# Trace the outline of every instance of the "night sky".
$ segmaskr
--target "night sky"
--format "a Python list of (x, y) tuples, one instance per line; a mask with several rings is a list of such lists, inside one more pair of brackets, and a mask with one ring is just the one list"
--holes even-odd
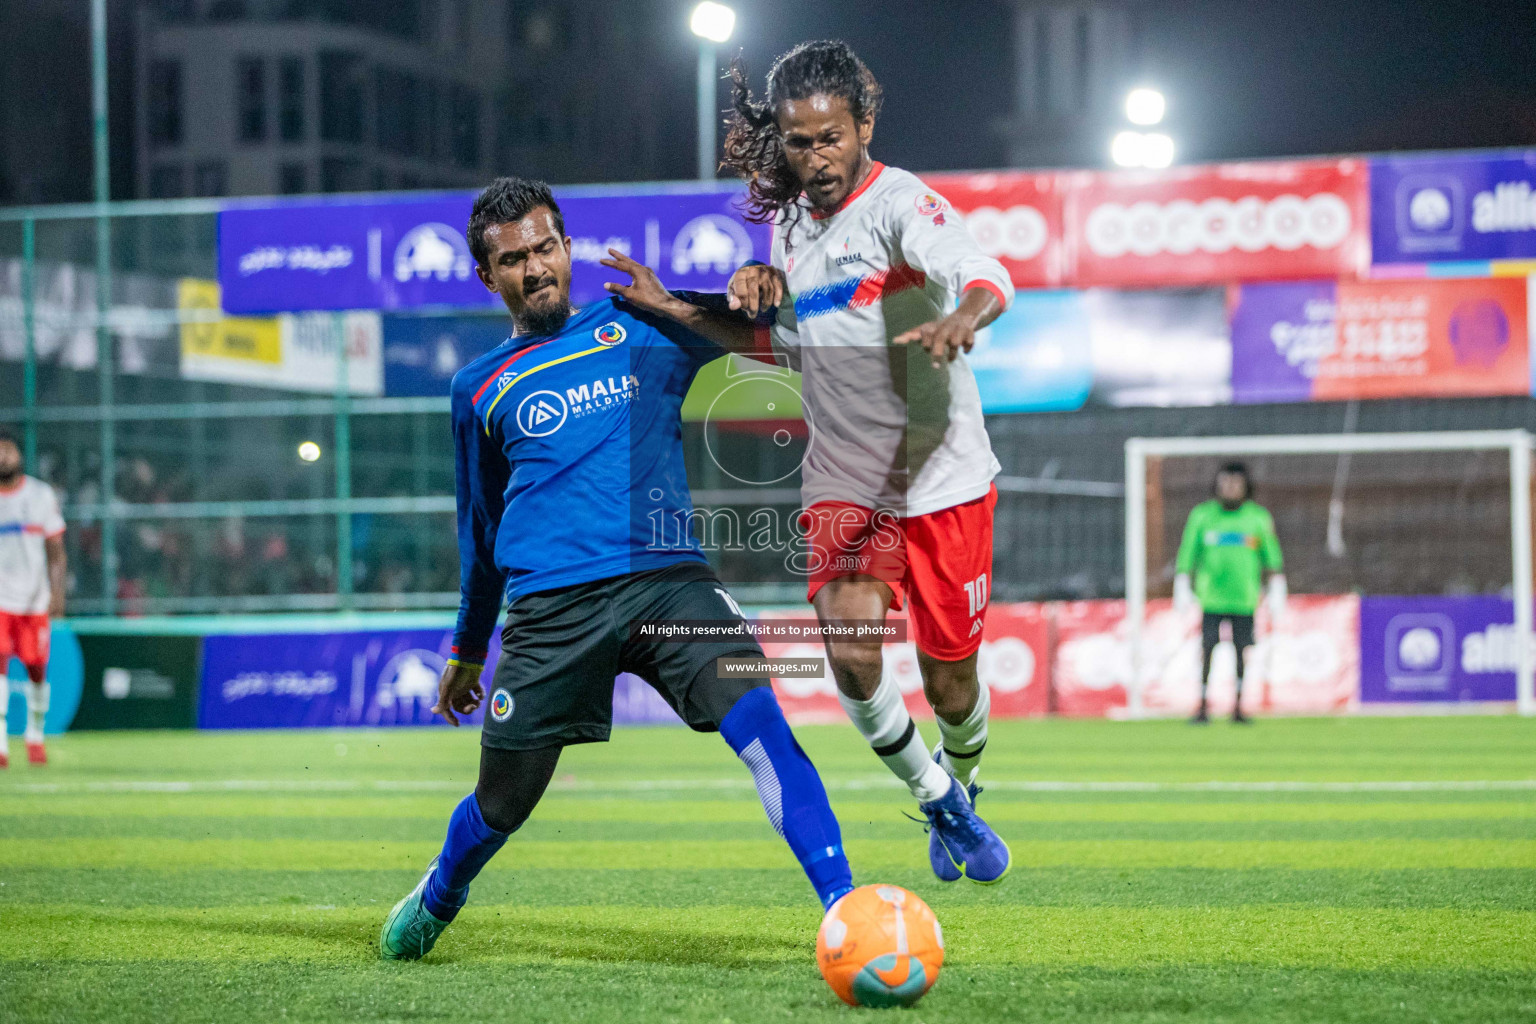
[[(1377, 0), (1144, 0), (1144, 77), (1164, 90), (1170, 101), (1168, 130), (1178, 140), (1182, 162), (1374, 150), (1524, 145), (1536, 143), (1536, 3), (1381, 2)], [(877, 133), (877, 156), (917, 170), (999, 166), (1004, 152), (991, 123), (1008, 112), (1011, 75), (1011, 5), (999, 0), (872, 4), (858, 0), (823, 0), (815, 4), (739, 0), (739, 41), (759, 81), (773, 56), (802, 38), (843, 37), (867, 60), (887, 91), (886, 112)]]
[[(1394, 150), (1536, 145), (1536, 3), (1345, 0), (1142, 0), (1144, 80), (1163, 89), (1171, 103), (1166, 129), (1177, 141), (1179, 162)], [(874, 148), (877, 158), (918, 171), (1002, 167), (1005, 149), (994, 125), (1010, 111), (1012, 6), (1004, 0), (953, 0), (943, 3), (855, 0), (731, 0), (740, 15), (734, 48), (739, 45), (759, 86), (773, 57), (808, 37), (843, 37), (866, 58), (887, 91)], [(90, 194), (86, 5), (80, 0), (0, 0), (0, 31), (18, 43), (15, 61), (0, 63), (0, 204), (16, 201), (7, 176), (30, 163), (58, 167), (55, 178), (33, 201), (86, 200)], [(646, 0), (657, 12), (651, 34), (654, 57), (643, 73), (663, 83), (662, 162), (638, 175), (686, 179), (694, 173), (694, 40), (685, 27), (693, 0)], [(132, 189), (131, 0), (108, 0), (113, 37), (114, 195), (125, 199)], [(615, 168), (618, 177), (635, 177), (635, 168)], [(1091, 129), (1107, 140), (1115, 125)]]

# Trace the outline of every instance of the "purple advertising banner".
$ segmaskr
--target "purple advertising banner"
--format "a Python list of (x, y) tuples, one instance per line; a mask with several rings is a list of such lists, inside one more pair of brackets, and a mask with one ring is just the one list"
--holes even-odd
[(1232, 352), (1232, 398), (1235, 404), (1310, 401), (1318, 360), (1335, 351), (1337, 294), (1334, 282), (1318, 281), (1236, 286), (1230, 316)]
[[(450, 653), (451, 630), (431, 629), (330, 633), (208, 636), (204, 642), (198, 725), (206, 729), (421, 726), (446, 723), (429, 712), (436, 699), (438, 679)], [(614, 682), (614, 724), (672, 724), (680, 721), (661, 696), (639, 677), (624, 673)], [(494, 636), (483, 679), (488, 691), (500, 649)], [(465, 720), (477, 724), (483, 721), (483, 707)]]
[(1535, 150), (1521, 153), (1386, 157), (1370, 161), (1372, 263), (1381, 264), (1536, 258), (1536, 154)]
[[(433, 306), (495, 306), (498, 300), (478, 281), (465, 233), (473, 198), (469, 193), (432, 199), (358, 203), (299, 203), (260, 208), (236, 207), (219, 214), (219, 275), (225, 311), (240, 314), (311, 310), (368, 309), (394, 310)], [(557, 195), (573, 249), (572, 301), (579, 305), (606, 298), (603, 282), (621, 279), (598, 263), (613, 247), (656, 269), (667, 287), (721, 292), (735, 268), (753, 258), (767, 260), (769, 227), (745, 222), (736, 207), (742, 189), (733, 187), (605, 195), (587, 194)]]
[(1516, 695), (1515, 665), (1517, 657), (1512, 601), (1494, 596), (1463, 596), (1455, 597), (1362, 597), (1360, 609), (1361, 663), (1361, 701), (1369, 703), (1404, 702), (1515, 701)]

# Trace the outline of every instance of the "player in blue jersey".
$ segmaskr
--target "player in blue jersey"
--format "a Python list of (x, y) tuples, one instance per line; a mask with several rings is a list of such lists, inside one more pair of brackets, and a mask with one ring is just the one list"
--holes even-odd
[[(839, 829), (816, 770), (795, 740), (765, 679), (719, 673), (716, 659), (732, 656), (761, 658), (763, 653), (686, 527), (691, 507), (681, 444), (680, 405), (698, 368), (723, 351), (687, 325), (654, 315), (619, 297), (574, 310), (570, 304), (571, 245), (556, 201), (544, 183), (501, 177), (476, 198), (467, 233), (481, 281), (504, 300), (515, 324), (513, 337), (456, 374), (451, 389), (461, 570), (461, 602), (452, 658), (442, 676), (436, 711), (453, 724), (486, 701), (480, 675), (504, 594), (509, 607), (484, 723), (478, 784), (453, 811), (442, 850), (416, 887), (392, 909), (381, 931), (381, 955), (388, 959), (417, 959), (427, 953), (467, 899), (470, 882), (539, 803), (565, 745), (609, 738), (614, 676), (626, 670), (647, 679), (696, 731), (718, 731), (751, 770), (769, 818), (797, 857), (825, 907), (853, 887)], [(653, 640), (642, 635), (646, 622), (718, 622), (715, 640)], [(648, 270), (625, 259), (620, 264), (652, 298), (666, 293)], [(692, 326), (709, 327), (701, 312)], [(611, 286), (623, 296), (635, 286)]]

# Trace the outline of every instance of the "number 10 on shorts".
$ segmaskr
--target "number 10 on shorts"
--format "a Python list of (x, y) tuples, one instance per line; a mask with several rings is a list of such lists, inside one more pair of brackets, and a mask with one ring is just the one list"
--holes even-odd
[(964, 586), (968, 600), (968, 615), (973, 618), (987, 605), (989, 593), (988, 586), (988, 574), (983, 573), (974, 580), (966, 582)]

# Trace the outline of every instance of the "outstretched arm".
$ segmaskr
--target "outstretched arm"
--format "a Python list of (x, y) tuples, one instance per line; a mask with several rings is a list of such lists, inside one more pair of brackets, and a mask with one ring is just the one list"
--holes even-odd
[[(641, 309), (671, 320), (728, 352), (749, 355), (758, 354), (764, 347), (760, 340), (761, 329), (745, 316), (735, 312), (718, 312), (689, 302), (669, 292), (661, 283), (654, 271), (615, 249), (609, 249), (610, 258), (602, 260), (602, 264), (629, 276), (632, 283), (606, 282), (605, 289)], [(730, 310), (744, 310), (755, 315), (755, 307), (741, 301), (734, 289), (726, 300)]]

